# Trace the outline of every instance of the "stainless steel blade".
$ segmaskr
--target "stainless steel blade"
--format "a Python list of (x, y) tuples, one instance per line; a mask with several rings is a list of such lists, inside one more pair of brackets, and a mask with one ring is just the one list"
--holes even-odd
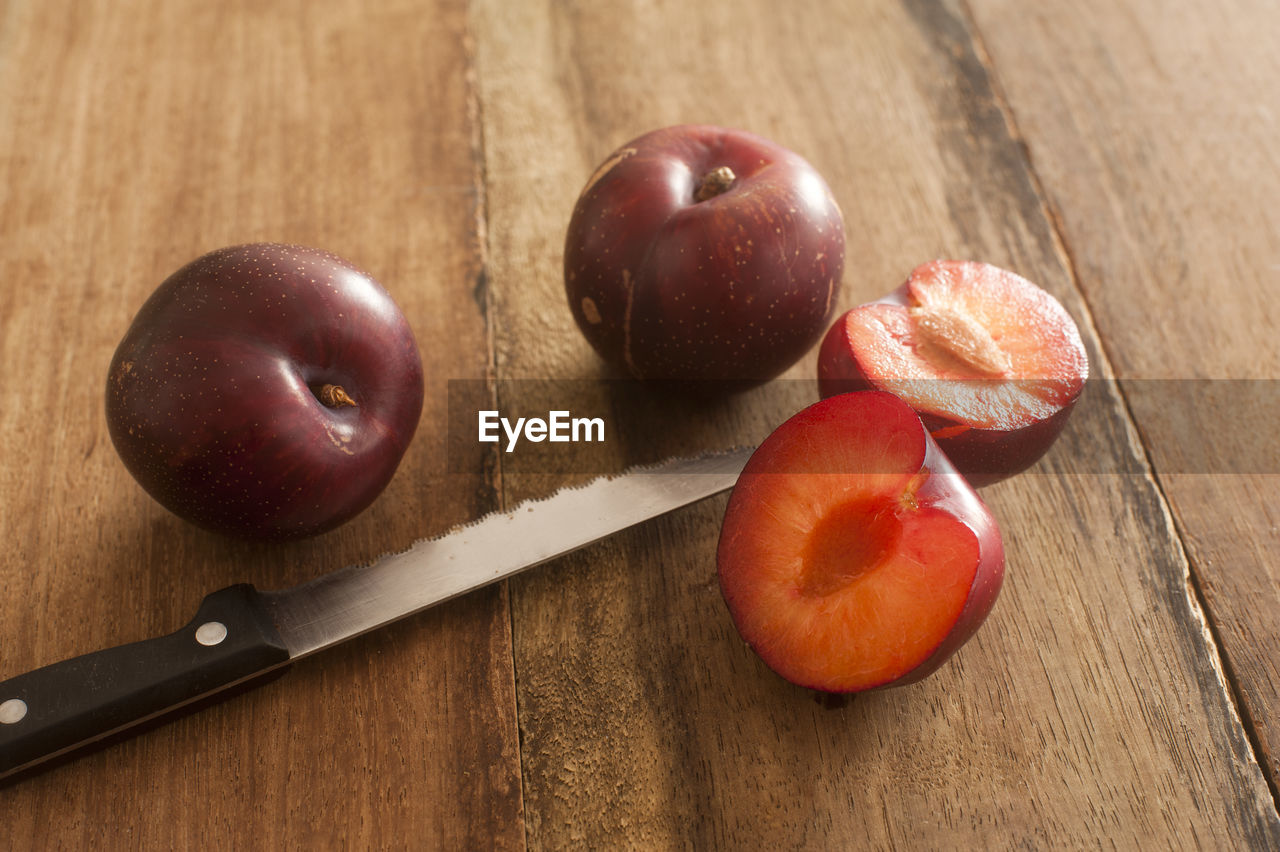
[(310, 654), (572, 551), (634, 525), (728, 489), (733, 485), (754, 448), (745, 448), (687, 459), (679, 459), (598, 479), (582, 486), (562, 490), (549, 497), (521, 504), (508, 512), (491, 514), (437, 538), (419, 541), (404, 552), (388, 555), (371, 564), (344, 568), (292, 588), (262, 594), (292, 659)]

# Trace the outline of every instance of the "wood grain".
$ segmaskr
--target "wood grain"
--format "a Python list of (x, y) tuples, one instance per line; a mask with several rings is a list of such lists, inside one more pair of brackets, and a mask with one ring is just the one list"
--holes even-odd
[[(720, 600), (713, 567), (724, 497), (634, 529), (566, 559), (300, 663), (271, 685), (0, 791), (1, 846), (17, 848), (1274, 848), (1280, 845), (1277, 793), (1278, 459), (1227, 475), (1203, 469), (1275, 448), (1229, 436), (1223, 456), (1194, 454), (1145, 381), (1275, 379), (1280, 358), (1270, 276), (1275, 262), (1275, 14), (1263, 0), (1230, 0), (1222, 13), (1146, 0), (1029, 7), (1006, 0), (823, 0), (680, 3), (451, 0), (69, 3), (0, 3), (0, 401), (0, 678), (75, 654), (166, 632), (187, 621), (204, 593), (236, 581), (285, 586), (583, 477), (674, 453), (755, 441), (816, 396), (813, 352), (778, 382), (725, 400), (676, 399), (614, 380), (573, 327), (561, 283), (562, 236), (579, 187), (612, 148), (656, 126), (700, 120), (754, 130), (802, 153), (824, 174), (843, 206), (849, 243), (842, 307), (883, 295), (923, 259), (966, 256), (1010, 267), (1045, 285), (1081, 320), (1097, 376), (1058, 446), (1033, 472), (984, 491), (1006, 535), (1007, 583), (989, 623), (945, 668), (919, 685), (842, 700), (791, 687), (768, 671), (738, 638)], [(311, 542), (264, 547), (222, 540), (179, 523), (142, 494), (113, 454), (101, 411), (107, 364), (135, 309), (169, 271), (217, 246), (269, 238), (325, 247), (365, 267), (390, 289), (418, 333), (429, 381), (421, 429), (387, 495), (348, 526)], [(478, 404), (534, 415), (550, 403), (608, 419), (606, 443), (512, 457), (460, 437)], [(1240, 420), (1268, 423), (1265, 392)]]
[[(1036, 473), (988, 489), (987, 497), (1006, 530), (1010, 574), (989, 626), (938, 675), (914, 687), (838, 702), (789, 687), (770, 674), (736, 638), (714, 583), (714, 550), (723, 500), (653, 523), (513, 583), (512, 602), (528, 835), (531, 847), (887, 847), (1275, 845), (1280, 821), (1220, 677), (1186, 581), (1187, 561), (1121, 400), (1104, 383), (1078, 413), (1063, 444)], [(751, 128), (803, 153), (825, 174), (845, 209), (850, 259), (842, 302), (848, 306), (891, 290), (915, 263), (936, 256), (972, 256), (1017, 269), (1048, 286), (1082, 321), (1089, 318), (1018, 138), (1013, 136), (961, 7), (950, 3), (746, 4), (650, 5), (479, 3), (476, 21), (489, 199), (490, 265), (500, 402), (518, 409), (540, 404), (518, 379), (604, 376), (564, 309), (559, 265), (564, 226), (578, 189), (607, 152), (644, 130), (685, 120)], [(647, 441), (614, 444), (612, 464), (652, 451), (753, 440), (814, 397), (812, 356), (772, 386), (698, 410), (681, 402)], [(552, 475), (503, 474), (507, 501), (542, 490)], [(620, 418), (662, 404), (617, 390), (612, 405)], [(1109, 362), (1086, 321), (1092, 357), (1104, 376)]]
[(1260, 0), (1236, 0), (1212, 11), (1192, 4), (1086, 2), (1070, 8), (1037, 7), (1033, 14), (1006, 0), (972, 0), (974, 14), (1071, 255), (1075, 273), (1088, 302), (1188, 549), (1195, 578), (1233, 678), (1274, 793), (1280, 786), (1280, 591), (1280, 533), (1275, 508), (1280, 502), (1280, 450), (1273, 423), (1280, 392), (1280, 311), (1275, 300), (1280, 234), (1274, 199), (1280, 190), (1280, 160), (1275, 143), (1280, 97), (1273, 80), (1280, 71), (1280, 37), (1274, 4)]
[[(405, 544), (493, 507), (495, 498), (483, 451), (474, 449), (461, 475), (445, 468), (446, 377), (485, 379), (489, 364), (488, 319), (473, 292), (481, 267), (481, 167), (467, 15), (462, 3), (139, 3), (6, 3), (0, 21), (0, 355), (3, 396), (0, 425), (7, 449), (0, 484), (0, 678), (89, 650), (174, 630), (191, 616), (203, 593), (239, 580), (276, 588)], [(445, 848), (518, 848), (523, 840), (506, 591), (497, 588), (302, 663), (271, 686), (19, 784), (0, 795), (1, 844), (13, 848), (370, 848), (405, 845)], [(203, 252), (228, 243), (279, 239), (327, 248), (368, 269), (391, 290), (419, 336), (429, 379), (421, 432), (384, 498), (343, 530), (304, 544), (263, 548), (227, 542), (186, 527), (153, 504), (129, 478), (107, 439), (101, 404), (108, 361), (132, 314), (166, 274)]]

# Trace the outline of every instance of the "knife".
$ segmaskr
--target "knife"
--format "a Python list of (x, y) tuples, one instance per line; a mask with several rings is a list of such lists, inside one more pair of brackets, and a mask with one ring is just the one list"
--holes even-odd
[(247, 684), (291, 662), (575, 550), (627, 528), (731, 488), (753, 450), (744, 448), (661, 463), (592, 481), (484, 518), (366, 565), (351, 565), (289, 589), (259, 591), (249, 584), (234, 585), (205, 596), (192, 622), (174, 633), (76, 657), (0, 682), (0, 781), (162, 717), (225, 690)]

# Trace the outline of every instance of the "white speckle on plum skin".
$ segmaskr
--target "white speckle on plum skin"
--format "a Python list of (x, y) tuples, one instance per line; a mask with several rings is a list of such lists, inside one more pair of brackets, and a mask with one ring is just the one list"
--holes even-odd
[(589, 297), (583, 297), (581, 304), (583, 315), (590, 324), (597, 325), (602, 322), (602, 317), (594, 301)]

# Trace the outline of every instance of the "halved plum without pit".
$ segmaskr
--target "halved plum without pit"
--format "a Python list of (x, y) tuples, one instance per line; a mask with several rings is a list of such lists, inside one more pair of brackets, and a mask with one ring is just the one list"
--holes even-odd
[(939, 450), (912, 409), (890, 393), (866, 392), (836, 396), (808, 407), (775, 430), (752, 455), (730, 498), (716, 556), (721, 589), (739, 633), (771, 669), (793, 683), (829, 692), (852, 692), (914, 682), (934, 671), (974, 634), (992, 608), (1003, 580), (1003, 549), (998, 527), (979, 497)]

